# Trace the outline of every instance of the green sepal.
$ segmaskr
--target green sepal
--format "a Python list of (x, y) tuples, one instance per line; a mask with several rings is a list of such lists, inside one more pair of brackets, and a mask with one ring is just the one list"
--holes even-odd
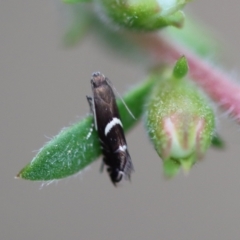
[(181, 166), (180, 162), (179, 161), (175, 161), (172, 159), (167, 159), (169, 160), (164, 160), (163, 163), (163, 168), (164, 176), (168, 178), (171, 178), (177, 175), (180, 170)]
[(211, 141), (212, 146), (217, 148), (222, 149), (225, 147), (225, 142), (224, 141), (219, 135), (215, 134), (212, 139), (212, 143)]
[(165, 177), (170, 178), (175, 177), (181, 169), (183, 170), (186, 175), (189, 171), (190, 171), (192, 167), (196, 162), (196, 156), (197, 155), (193, 154), (185, 158), (178, 158), (180, 159), (170, 158), (163, 161), (163, 172)]
[[(93, 127), (93, 116), (88, 116), (79, 122), (63, 130), (42, 148), (32, 161), (20, 171), (17, 177), (30, 180), (51, 180), (64, 178), (72, 175), (83, 169), (90, 164), (100, 156), (101, 152), (97, 133)], [(153, 85), (153, 81), (148, 80), (142, 83), (131, 90), (123, 97), (124, 100), (130, 110), (135, 117), (135, 120), (129, 113), (122, 101), (118, 101), (118, 105), (123, 125), (125, 130), (129, 130), (135, 125), (142, 115), (146, 97), (147, 97)]]

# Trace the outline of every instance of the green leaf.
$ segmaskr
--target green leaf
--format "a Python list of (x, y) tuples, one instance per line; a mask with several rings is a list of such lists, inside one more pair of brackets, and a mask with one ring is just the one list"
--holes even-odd
[[(31, 162), (21, 170), (17, 177), (30, 180), (47, 180), (60, 179), (75, 174), (90, 164), (100, 156), (101, 152), (99, 143), (97, 133), (93, 127), (93, 116), (88, 116), (79, 122), (63, 130), (55, 137), (43, 147)], [(122, 101), (118, 101), (118, 104), (123, 125), (125, 130), (128, 130), (134, 126), (140, 118), (143, 112), (143, 107), (145, 103), (145, 100), (149, 93), (153, 85), (154, 81), (152, 80), (148, 80), (135, 87), (126, 94), (123, 98), (128, 107), (134, 115), (136, 119), (133, 118), (125, 107)]]

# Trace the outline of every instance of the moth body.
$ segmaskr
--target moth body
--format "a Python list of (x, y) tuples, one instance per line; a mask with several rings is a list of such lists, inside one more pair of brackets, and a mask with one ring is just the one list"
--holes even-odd
[(98, 133), (99, 139), (101, 145), (103, 156), (103, 163), (107, 166), (107, 170), (111, 180), (113, 183), (115, 185), (123, 179), (123, 177), (130, 180), (130, 176), (133, 169), (131, 158), (129, 154), (128, 149), (120, 116), (116, 102), (115, 96), (113, 91), (109, 80), (105, 76), (98, 72), (92, 74), (91, 84), (93, 95), (93, 97), (86, 96), (94, 117), (94, 122), (95, 128)]

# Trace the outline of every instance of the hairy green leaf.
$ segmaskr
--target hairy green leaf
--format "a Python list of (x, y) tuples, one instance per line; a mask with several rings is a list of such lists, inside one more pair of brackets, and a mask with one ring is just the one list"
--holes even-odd
[[(93, 116), (88, 116), (79, 122), (63, 130), (55, 137), (43, 147), (31, 162), (21, 170), (17, 177), (30, 180), (47, 180), (60, 179), (75, 174), (90, 164), (100, 156), (101, 152), (97, 134), (93, 126)], [(145, 100), (153, 85), (154, 81), (152, 80), (148, 80), (137, 86), (128, 92), (123, 98), (128, 107), (135, 117), (135, 119), (129, 114), (122, 101), (118, 101), (118, 104), (123, 125), (126, 131), (134, 126), (140, 118), (143, 112), (143, 107), (145, 103)]]

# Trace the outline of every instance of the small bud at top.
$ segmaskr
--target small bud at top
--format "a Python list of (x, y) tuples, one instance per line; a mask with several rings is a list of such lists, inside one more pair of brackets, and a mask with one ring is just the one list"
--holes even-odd
[(188, 64), (187, 60), (185, 56), (182, 56), (177, 62), (175, 65), (174, 69), (173, 70), (173, 74), (175, 78), (183, 78), (188, 72)]

